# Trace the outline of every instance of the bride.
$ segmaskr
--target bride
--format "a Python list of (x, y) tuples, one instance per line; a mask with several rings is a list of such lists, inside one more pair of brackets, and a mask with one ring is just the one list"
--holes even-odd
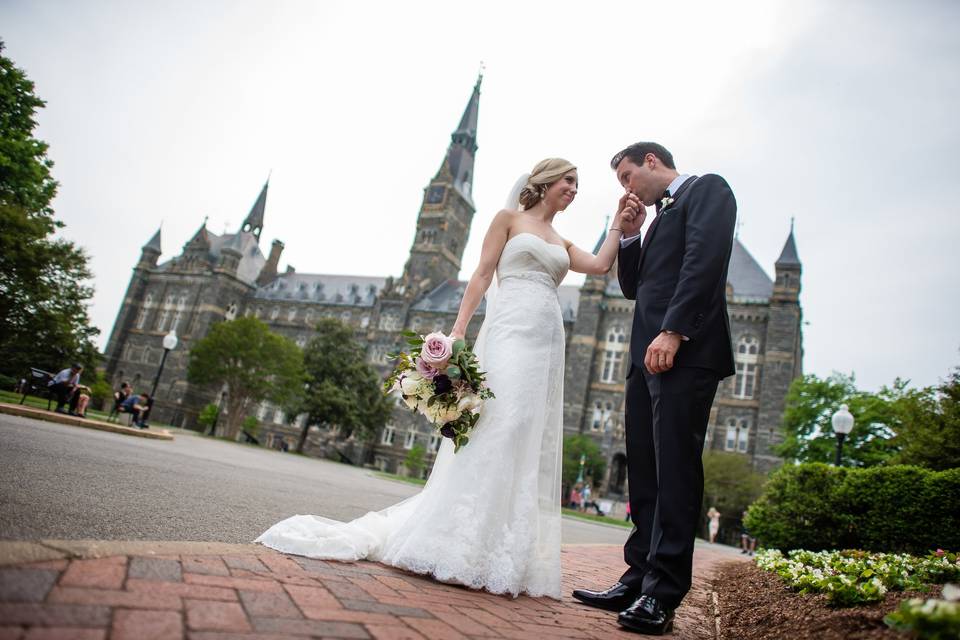
[(480, 262), (466, 289), (450, 336), (461, 337), (485, 293), (488, 297), (485, 319), (474, 349), (496, 398), (486, 401), (469, 443), (455, 455), (452, 441), (444, 438), (427, 484), (420, 493), (400, 503), (346, 523), (311, 515), (296, 515), (271, 527), (256, 540), (278, 551), (311, 557), (347, 561), (369, 559), (452, 583), (500, 594), (561, 597), (560, 530), (563, 383), (565, 340), (557, 289), (568, 270), (591, 274), (608, 273), (617, 255), (623, 219), (637, 226), (633, 214), (622, 206), (597, 256), (580, 249), (560, 236), (551, 223), (575, 198), (578, 187), (577, 168), (564, 159), (544, 159), (516, 184), (506, 209), (498, 212), (484, 238)]

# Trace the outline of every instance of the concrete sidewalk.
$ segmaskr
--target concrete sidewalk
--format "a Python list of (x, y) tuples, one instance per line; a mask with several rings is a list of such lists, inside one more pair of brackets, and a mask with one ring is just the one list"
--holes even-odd
[[(525, 638), (602, 638), (638, 636), (619, 630), (615, 615), (580, 605), (568, 595), (576, 587), (608, 587), (623, 570), (621, 547), (608, 545), (565, 545), (562, 554), (564, 600), (559, 602), (546, 598), (509, 598), (435, 582), (423, 577), (371, 562), (341, 563), (288, 556), (254, 545), (175, 542), (43, 541), (0, 543), (0, 640), (35, 640), (60, 638), (111, 639), (192, 638), (198, 640), (225, 640), (229, 638), (382, 638), (386, 639)], [(697, 544), (694, 587), (678, 612), (674, 638), (716, 638), (716, 629), (709, 582), (718, 565), (745, 558), (718, 545)]]
[(85, 418), (23, 405), (0, 402), (0, 413), (67, 425), (150, 439), (163, 440), (173, 440), (174, 436), (164, 429), (142, 429), (123, 425), (92, 418)]

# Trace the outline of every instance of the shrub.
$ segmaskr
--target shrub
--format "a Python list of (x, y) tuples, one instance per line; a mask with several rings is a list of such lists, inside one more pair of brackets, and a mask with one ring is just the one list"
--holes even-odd
[(960, 549), (960, 469), (937, 472), (910, 466), (875, 467), (866, 469), (833, 467), (820, 463), (784, 466), (772, 476), (763, 495), (750, 507), (746, 520), (747, 527), (767, 548), (820, 550), (854, 548), (876, 551), (924, 553), (935, 548)]

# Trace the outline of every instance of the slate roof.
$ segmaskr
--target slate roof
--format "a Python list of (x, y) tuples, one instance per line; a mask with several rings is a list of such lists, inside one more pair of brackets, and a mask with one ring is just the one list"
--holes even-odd
[[(729, 264), (727, 282), (733, 287), (734, 301), (739, 302), (766, 302), (770, 299), (773, 289), (773, 281), (739, 240), (735, 237)], [(622, 296), (617, 279), (611, 278), (607, 285), (605, 292), (608, 296)]]
[[(249, 283), (255, 282), (266, 261), (257, 241), (253, 234), (248, 232), (239, 232), (235, 234), (218, 235), (201, 226), (201, 228), (190, 242), (199, 239), (208, 245), (208, 253), (211, 261), (215, 264), (219, 261), (221, 250), (228, 247), (240, 252), (242, 256), (239, 263), (237, 274), (238, 278)], [(158, 270), (168, 270), (182, 258), (178, 256), (158, 266)]]
[(367, 307), (372, 307), (376, 298), (385, 285), (386, 277), (380, 277), (298, 273), (294, 272), (281, 274), (269, 284), (258, 288), (253, 297), (258, 300), (278, 300)]
[(793, 230), (791, 224), (791, 230), (780, 256), (776, 261), (776, 265), (781, 266), (801, 266), (796, 246)]

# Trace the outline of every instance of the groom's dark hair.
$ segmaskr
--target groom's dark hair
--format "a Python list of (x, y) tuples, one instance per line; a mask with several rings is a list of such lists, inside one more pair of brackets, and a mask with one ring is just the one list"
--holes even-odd
[(629, 146), (616, 154), (611, 161), (611, 168), (615, 170), (623, 159), (628, 158), (637, 165), (642, 165), (647, 154), (652, 153), (669, 169), (676, 169), (672, 155), (666, 148), (659, 144), (654, 142), (639, 142)]

